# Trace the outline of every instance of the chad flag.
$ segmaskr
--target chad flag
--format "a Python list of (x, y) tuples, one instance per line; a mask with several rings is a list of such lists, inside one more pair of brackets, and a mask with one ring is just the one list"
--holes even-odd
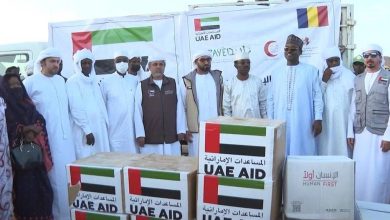
[(198, 178), (204, 178), (202, 187), (203, 187), (203, 202), (211, 204), (245, 208), (256, 209), (263, 210), (264, 186), (265, 183), (263, 181), (242, 179), (239, 178), (223, 177), (208, 175), (198, 175)]
[(129, 194), (169, 199), (181, 200), (180, 181), (180, 173), (152, 170), (145, 170), (129, 168), (124, 172), (128, 172), (128, 184)]
[(210, 153), (230, 154), (235, 155), (250, 156), (265, 157), (266, 149), (265, 145), (266, 127), (245, 126), (237, 125), (206, 123), (205, 128), (205, 152)]
[(151, 26), (147, 26), (143, 27), (138, 27), (120, 28), (101, 30), (86, 32), (76, 32), (72, 33), (73, 53), (74, 53), (78, 50), (85, 48), (92, 50), (92, 46), (102, 45), (123, 43), (134, 42), (146, 42), (153, 41), (153, 35)]
[(304, 28), (319, 27), (328, 26), (328, 13), (327, 6), (318, 6), (316, 7), (301, 8), (297, 9), (297, 12), (298, 28)]

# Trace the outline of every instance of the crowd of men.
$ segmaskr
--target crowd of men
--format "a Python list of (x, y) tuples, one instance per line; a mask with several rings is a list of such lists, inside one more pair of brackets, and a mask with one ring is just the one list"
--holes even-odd
[(65, 165), (98, 152), (110, 152), (153, 153), (173, 155), (182, 155), (181, 142), (188, 141), (188, 156), (197, 156), (199, 139), (199, 122), (222, 115), (236, 117), (280, 119), (286, 121), (286, 155), (346, 155), (356, 160), (356, 200), (390, 203), (390, 145), (389, 104), (390, 96), (389, 85), (390, 73), (382, 68), (382, 49), (377, 45), (369, 45), (362, 54), (353, 59), (354, 74), (343, 66), (340, 52), (337, 47), (326, 49), (323, 54), (324, 70), (319, 70), (314, 66), (300, 62), (299, 58), (302, 53), (303, 41), (295, 35), (289, 35), (284, 48), (286, 64), (279, 67), (272, 74), (272, 81), (268, 89), (255, 74), (250, 74), (251, 59), (247, 53), (238, 54), (233, 62), (238, 74), (223, 84), (222, 71), (211, 69), (212, 57), (208, 52), (200, 52), (193, 57), (194, 69), (178, 80), (168, 77), (164, 74), (166, 63), (164, 57), (153, 56), (149, 58), (147, 66), (151, 74), (140, 71), (140, 57), (130, 56), (124, 51), (114, 54), (114, 59), (116, 71), (100, 81), (96, 78), (94, 67), (94, 55), (87, 49), (78, 50), (74, 55), (74, 74), (67, 80), (58, 74), (61, 62), (61, 54), (54, 48), (49, 48), (41, 52), (34, 65), (34, 73), (23, 81), (26, 90), (39, 112), (44, 116), (54, 165), (49, 175), (54, 194), (53, 214), (55, 219), (67, 219), (69, 215)]

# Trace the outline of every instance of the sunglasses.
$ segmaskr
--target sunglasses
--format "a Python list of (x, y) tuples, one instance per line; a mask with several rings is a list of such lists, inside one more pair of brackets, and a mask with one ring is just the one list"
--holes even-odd
[(369, 53), (363, 53), (363, 57), (366, 59), (370, 57), (373, 58), (375, 58), (379, 55), (381, 54), (378, 52), (371, 52)]

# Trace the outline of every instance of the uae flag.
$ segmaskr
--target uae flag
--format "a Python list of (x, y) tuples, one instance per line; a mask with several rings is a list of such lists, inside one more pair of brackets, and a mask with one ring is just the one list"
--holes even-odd
[(225, 177), (214, 176), (208, 175), (204, 175), (203, 178), (203, 188), (203, 202), (211, 204), (228, 206), (235, 207), (263, 210), (264, 187), (264, 182), (237, 178)]
[(79, 210), (72, 210), (73, 216), (72, 220), (127, 220), (128, 218), (125, 214), (121, 215), (117, 214), (118, 215), (112, 214), (107, 214), (91, 212), (87, 212)]
[(97, 193), (109, 194), (116, 195), (116, 190), (115, 185), (116, 187), (115, 170), (113, 169), (105, 168), (87, 167), (83, 167), (71, 165), (69, 167), (70, 174), (71, 186), (73, 186), (80, 182), (81, 186), (81, 191)]
[(101, 30), (86, 32), (76, 32), (72, 33), (73, 53), (84, 48), (90, 49), (92, 52), (92, 47), (99, 45), (113, 44), (133, 42), (146, 42), (153, 41), (153, 34), (151, 26), (146, 26), (144, 27), (140, 27), (120, 28)]
[(158, 218), (144, 216), (136, 216), (135, 220), (161, 220)]
[(195, 31), (199, 31), (210, 30), (218, 29), (220, 28), (219, 21), (219, 17), (207, 17), (209, 18), (194, 19), (194, 21)]
[(181, 186), (180, 177), (180, 173), (160, 171), (150, 170), (142, 170), (138, 169), (128, 168), (128, 184), (129, 194), (146, 196), (151, 197), (163, 198), (168, 199), (181, 200), (181, 192), (180, 190)]
[(265, 157), (266, 151), (265, 143), (267, 142), (265, 136), (266, 138), (267, 131), (266, 127), (245, 126), (237, 125), (218, 124), (212, 123), (205, 123), (205, 153), (214, 153), (229, 154), (246, 156), (250, 156)]
[(327, 6), (318, 6), (316, 7), (301, 8), (297, 9), (297, 12), (298, 28), (304, 28), (319, 27), (328, 26), (328, 13)]

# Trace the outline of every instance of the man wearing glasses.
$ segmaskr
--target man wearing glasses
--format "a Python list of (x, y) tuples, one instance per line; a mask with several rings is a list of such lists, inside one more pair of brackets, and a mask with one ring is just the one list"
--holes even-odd
[(195, 69), (183, 77), (184, 86), (182, 86), (182, 94), (186, 97), (182, 99), (185, 101), (185, 106), (187, 121), (187, 141), (189, 142), (188, 149), (188, 156), (198, 156), (199, 126), (199, 122), (209, 120), (207, 119), (215, 118), (219, 115), (222, 115), (222, 103), (223, 87), (222, 72), (218, 70), (211, 70), (211, 55), (207, 52), (202, 52), (194, 55), (193, 62)]
[(114, 60), (116, 71), (103, 79), (100, 84), (103, 97), (107, 110), (108, 118), (108, 129), (110, 148), (111, 152), (124, 152), (139, 153), (135, 143), (134, 124), (134, 99), (137, 83), (138, 85), (138, 77), (128, 73), (128, 67), (129, 59), (127, 53), (124, 51), (119, 51), (114, 55)]
[(315, 137), (322, 132), (322, 123), (323, 103), (318, 74), (318, 69), (313, 66), (300, 62), (299, 57), (302, 53), (303, 41), (292, 33), (287, 39), (284, 50), (284, 55), (287, 61), (286, 65), (281, 66), (271, 74), (272, 79), (268, 93), (268, 104), (267, 113), (269, 118), (282, 120), (286, 121), (286, 155), (317, 155), (317, 150), (315, 141)]
[(382, 57), (382, 48), (378, 45), (372, 44), (367, 46), (362, 55), (366, 66), (365, 72), (356, 76), (354, 83), (354, 89), (349, 119), (348, 134), (347, 144), (353, 149), (353, 158), (356, 162), (356, 171), (355, 184), (356, 200), (359, 200), (382, 203), (390, 203), (390, 141), (389, 108), (390, 92), (389, 87), (390, 77), (390, 73), (381, 67)]

